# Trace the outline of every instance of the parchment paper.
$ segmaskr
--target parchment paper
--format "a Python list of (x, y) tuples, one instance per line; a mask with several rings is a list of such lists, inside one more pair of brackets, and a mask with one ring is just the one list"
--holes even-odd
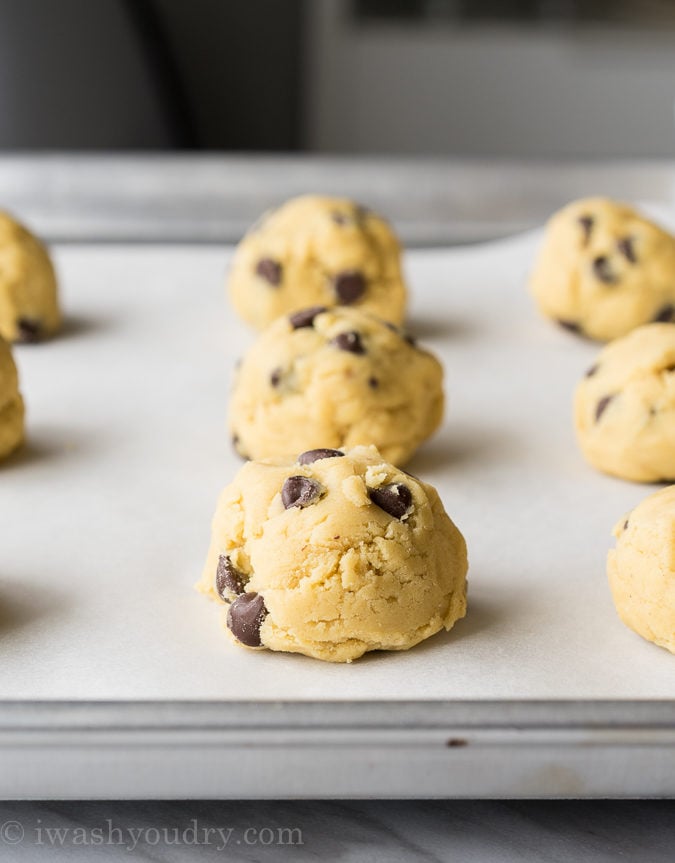
[(410, 329), (445, 361), (448, 410), (443, 430), (418, 453), (408, 469), (437, 485), (448, 510), (467, 537), (471, 562), (469, 614), (453, 629), (406, 653), (374, 654), (351, 665), (333, 666), (302, 657), (235, 649), (221, 630), (219, 609), (193, 591), (209, 541), (209, 525), (218, 492), (240, 466), (224, 431), (231, 366), (254, 337), (229, 309), (221, 288), (229, 252), (214, 247), (70, 246), (55, 249), (69, 321), (64, 335), (48, 344), (15, 350), (28, 410), (29, 445), (0, 469), (0, 697), (30, 699), (350, 699), (675, 698), (675, 657), (632, 634), (616, 617), (606, 581), (605, 560), (612, 524), (653, 489), (600, 476), (584, 463), (575, 444), (571, 419), (572, 388), (599, 349), (538, 318), (523, 284), (537, 238), (531, 234), (488, 246), (409, 253), (406, 266), (414, 293)]

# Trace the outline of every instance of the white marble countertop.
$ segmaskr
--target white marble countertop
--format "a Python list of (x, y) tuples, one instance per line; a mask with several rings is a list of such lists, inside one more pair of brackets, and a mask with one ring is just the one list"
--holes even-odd
[(389, 863), (432, 863), (437, 860), (458, 863), (555, 863), (574, 861), (613, 863), (619, 858), (636, 863), (672, 863), (675, 844), (675, 803), (667, 801), (511, 801), (428, 801), (254, 802), (138, 802), (0, 803), (0, 859), (5, 863), (43, 861), (118, 861), (133, 860), (169, 863), (212, 860), (308, 863), (314, 861)]

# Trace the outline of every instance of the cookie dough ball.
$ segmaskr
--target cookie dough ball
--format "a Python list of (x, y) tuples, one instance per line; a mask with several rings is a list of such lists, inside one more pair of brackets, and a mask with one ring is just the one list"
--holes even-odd
[(289, 201), (277, 210), (267, 215), (243, 239), (236, 250), (229, 278), (230, 297), (238, 313), (256, 328), (261, 329), (283, 314), (314, 305), (333, 306), (352, 306), (371, 311), (397, 324), (404, 319), (406, 292), (401, 269), (399, 243), (390, 226), (379, 216), (347, 199), (312, 196), (303, 196)]
[(572, 203), (554, 215), (547, 225), (544, 239), (531, 276), (531, 290), (541, 311), (566, 328), (597, 340), (608, 341), (624, 335), (634, 328), (650, 322), (675, 320), (675, 238), (628, 207), (608, 199), (590, 198)]
[(320, 446), (336, 448), (374, 443), (389, 462), (403, 464), (421, 443), (435, 431), (443, 416), (442, 367), (435, 357), (419, 348), (397, 327), (367, 313), (353, 308), (305, 309), (277, 320), (256, 340), (239, 367), (230, 404), (230, 428), (235, 446), (243, 456), (255, 459), (287, 455)]
[(464, 538), (447, 515), (435, 489), (385, 462), (374, 447), (356, 447), (343, 453), (329, 448), (305, 452), (296, 459), (247, 463), (221, 496), (213, 522), (212, 541), (199, 589), (227, 607), (226, 626), (239, 645), (300, 653), (325, 661), (350, 662), (370, 650), (405, 650), (445, 628), (449, 630), (466, 612), (467, 553)]
[(613, 531), (617, 539), (616, 549), (608, 553), (608, 577), (617, 611), (622, 621), (641, 636), (675, 653), (675, 486), (670, 486), (646, 498), (628, 516), (621, 519)]
[(18, 447), (23, 440), (24, 432), (24, 407), (22, 398), (19, 392), (17, 370), (8, 344), (0, 337), (0, 458), (6, 457)]
[(58, 305), (56, 280), (53, 267), (44, 245), (24, 227), (7, 214), (0, 212), (0, 336), (11, 342), (37, 342), (54, 333), (60, 327), (61, 319)]
[(587, 460), (599, 470), (622, 478), (639, 482), (653, 482), (675, 479), (675, 324), (664, 323), (643, 326), (606, 347), (578, 386), (575, 397), (575, 423), (579, 444)]

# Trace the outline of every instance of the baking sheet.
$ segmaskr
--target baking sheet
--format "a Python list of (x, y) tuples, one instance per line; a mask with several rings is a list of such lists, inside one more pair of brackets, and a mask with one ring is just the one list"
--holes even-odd
[(372, 654), (349, 666), (333, 666), (298, 656), (237, 650), (221, 632), (219, 610), (193, 591), (209, 541), (209, 525), (218, 492), (239, 467), (224, 429), (232, 364), (254, 337), (228, 310), (221, 288), (229, 252), (211, 246), (64, 246), (55, 250), (69, 320), (64, 336), (46, 345), (15, 350), (28, 410), (30, 445), (0, 468), (0, 697), (22, 699), (314, 699), (650, 699), (675, 697), (675, 657), (641, 640), (617, 621), (606, 582), (604, 564), (613, 522), (654, 489), (600, 476), (586, 466), (576, 448), (571, 421), (571, 395), (576, 382), (598, 350), (538, 318), (523, 285), (537, 237), (530, 234), (488, 246), (409, 253), (406, 264), (413, 291), (410, 330), (443, 358), (449, 407), (442, 431), (419, 452), (408, 468), (438, 486), (447, 509), (467, 537), (470, 559), (469, 614), (454, 628), (405, 653)]

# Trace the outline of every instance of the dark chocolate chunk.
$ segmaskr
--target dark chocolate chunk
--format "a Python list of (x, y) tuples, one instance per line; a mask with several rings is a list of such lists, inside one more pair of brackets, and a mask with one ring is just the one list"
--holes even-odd
[(624, 523), (623, 528), (624, 531), (628, 529), (629, 525), (629, 521), (627, 518)]
[(343, 457), (344, 453), (337, 449), (319, 448), (304, 452), (298, 456), (297, 462), (302, 465), (308, 465), (323, 459), (330, 458)]
[(605, 256), (598, 256), (593, 261), (593, 270), (596, 278), (606, 284), (615, 284), (617, 281), (616, 275), (612, 271), (609, 258)]
[(587, 245), (590, 240), (591, 235), (594, 222), (593, 217), (587, 215), (579, 218), (578, 221), (581, 227), (582, 227), (584, 244)]
[(357, 354), (365, 354), (365, 349), (358, 332), (342, 332), (332, 339), (330, 343), (342, 350)]
[(264, 258), (258, 261), (256, 268), (256, 273), (264, 279), (271, 285), (276, 287), (279, 286), (282, 280), (282, 265), (273, 259), (269, 258)]
[(595, 421), (598, 422), (601, 418), (603, 414), (614, 397), (613, 395), (609, 395), (604, 397), (597, 403), (595, 413)]
[(393, 517), (400, 519), (406, 514), (412, 502), (412, 495), (408, 487), (400, 483), (394, 483), (392, 484), (384, 485), (374, 489), (369, 489), (369, 496), (372, 502)]
[(586, 378), (590, 378), (596, 374), (599, 368), (599, 364), (594, 364), (586, 371), (585, 376)]
[(581, 328), (579, 324), (573, 321), (558, 319), (557, 322), (562, 328), (574, 333), (581, 333)]
[(675, 315), (675, 306), (668, 304), (662, 307), (653, 318), (653, 322), (673, 322)]
[(22, 343), (36, 343), (40, 341), (42, 333), (42, 326), (40, 321), (35, 319), (22, 317), (17, 320), (18, 337), (18, 341)]
[(629, 262), (633, 264), (637, 263), (637, 259), (634, 247), (634, 241), (632, 237), (627, 237), (618, 241), (617, 246), (619, 250)]
[(417, 343), (415, 337), (410, 334), (404, 331), (403, 336), (404, 340), (412, 347), (416, 347)]
[(314, 306), (296, 312), (289, 317), (289, 321), (294, 330), (311, 327), (313, 326), (316, 317), (328, 309), (324, 306)]
[(270, 377), (270, 382), (271, 386), (275, 388), (278, 387), (282, 379), (283, 371), (279, 366), (271, 372)]
[(337, 275), (334, 280), (334, 289), (339, 302), (348, 305), (354, 303), (362, 296), (366, 289), (366, 283), (363, 274), (359, 271), (345, 271)]
[(229, 597), (230, 593), (239, 594), (243, 593), (246, 580), (244, 574), (234, 567), (228, 555), (220, 555), (218, 560), (216, 576), (216, 589), (219, 597), (228, 602), (230, 601)]
[(379, 388), (379, 381), (376, 377), (372, 376), (368, 378), (368, 385), (369, 385), (371, 389), (375, 389)]
[(322, 492), (321, 484), (310, 478), (302, 476), (291, 476), (285, 480), (281, 494), (283, 504), (286, 510), (293, 507), (303, 508), (313, 504), (320, 499)]
[(227, 620), (227, 626), (238, 641), (249, 647), (261, 647), (260, 629), (268, 613), (262, 596), (254, 592), (241, 594), (233, 601), (228, 609)]

